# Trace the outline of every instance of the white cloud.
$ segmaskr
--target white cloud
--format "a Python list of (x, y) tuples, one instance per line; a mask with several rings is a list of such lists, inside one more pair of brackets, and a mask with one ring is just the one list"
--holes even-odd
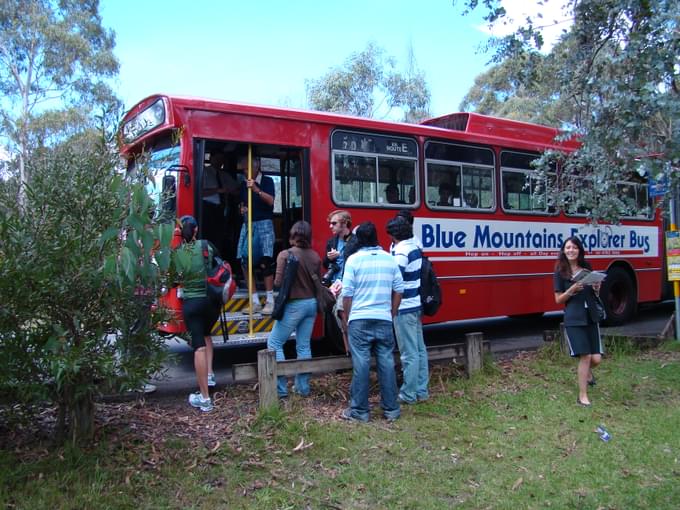
[(7, 162), (11, 160), (11, 158), (10, 154), (6, 149), (5, 147), (0, 145), (0, 162)]
[(482, 25), (477, 28), (481, 31), (495, 37), (500, 37), (511, 34), (524, 25), (527, 17), (532, 18), (534, 27), (541, 30), (544, 42), (541, 52), (549, 52), (555, 44), (564, 31), (568, 30), (572, 23), (573, 16), (569, 3), (564, 0), (547, 0), (537, 1), (515, 0), (500, 0), (506, 11), (506, 16), (492, 25)]

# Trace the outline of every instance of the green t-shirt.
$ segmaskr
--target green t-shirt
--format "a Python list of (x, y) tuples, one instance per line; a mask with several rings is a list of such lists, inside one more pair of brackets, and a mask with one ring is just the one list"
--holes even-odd
[[(183, 287), (184, 299), (203, 297), (207, 297), (206, 286), (206, 271), (205, 262), (202, 251), (202, 242), (199, 240), (192, 243), (184, 243), (177, 249), (184, 251), (181, 255), (177, 257), (177, 270), (181, 275), (181, 282)], [(209, 256), (208, 260), (212, 260), (213, 254), (213, 249), (208, 242), (208, 248)]]

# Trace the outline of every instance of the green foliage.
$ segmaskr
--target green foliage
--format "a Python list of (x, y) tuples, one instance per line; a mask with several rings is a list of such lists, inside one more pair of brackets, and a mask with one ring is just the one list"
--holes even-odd
[(92, 133), (86, 133), (54, 149), (34, 154), (29, 163), (33, 179), (26, 189), (25, 202), (18, 202), (10, 195), (0, 195), (0, 293), (3, 297), (0, 321), (0, 396), (26, 406), (46, 399), (59, 405), (62, 410), (58, 433), (68, 434), (74, 441), (87, 440), (91, 433), (92, 398), (103, 388), (120, 390), (134, 388), (160, 367), (164, 356), (163, 342), (152, 329), (155, 319), (149, 315), (151, 303), (162, 283), (161, 277), (167, 266), (159, 268), (151, 256), (155, 248), (158, 260), (169, 260), (169, 240), (173, 225), (159, 225), (152, 222), (154, 204), (145, 192), (143, 175), (136, 181), (127, 180), (115, 171), (116, 157), (106, 140)]
[(558, 95), (561, 85), (558, 72), (572, 44), (572, 39), (564, 38), (548, 56), (538, 52), (525, 50), (495, 65), (475, 78), (475, 83), (463, 99), (460, 106), (460, 111), (473, 111), (478, 113), (551, 126), (561, 126), (572, 125), (576, 122), (577, 114), (570, 99)]
[[(588, 210), (591, 220), (615, 221), (640, 206), (620, 200), (615, 188), (616, 181), (631, 181), (642, 175), (658, 178), (664, 175), (676, 184), (680, 178), (680, 129), (677, 123), (680, 112), (680, 3), (669, 0), (650, 2), (643, 0), (565, 0), (562, 4), (573, 13), (573, 26), (547, 59), (554, 58), (553, 77), (547, 81), (548, 87), (540, 97), (555, 99), (555, 104), (567, 105), (570, 118), (562, 118), (558, 127), (565, 129), (565, 137), (579, 136), (583, 147), (565, 160), (563, 172), (570, 183), (578, 189), (578, 193), (564, 194), (564, 188), (554, 187), (548, 190), (554, 205), (560, 208)], [(495, 60), (511, 68), (528, 54), (534, 54), (542, 45), (540, 24), (530, 18), (516, 33), (495, 41)], [(494, 8), (494, 3), (485, 2), (489, 19), (500, 19), (505, 15)], [(531, 89), (542, 90), (543, 84), (537, 82), (541, 74), (521, 83)], [(476, 8), (478, 1), (469, 1), (464, 3), (467, 9)], [(555, 160), (543, 160), (543, 168), (546, 172)], [(512, 93), (518, 92), (521, 100), (523, 90), (518, 87)], [(584, 186), (584, 173), (588, 180)]]
[(351, 54), (342, 67), (336, 67), (317, 80), (308, 80), (306, 84), (308, 101), (313, 109), (354, 115), (364, 117), (373, 117), (380, 114), (387, 115), (395, 108), (402, 109), (404, 121), (417, 122), (429, 116), (430, 93), (423, 73), (417, 69), (412, 51), (410, 52), (408, 69), (404, 76), (395, 70), (395, 62), (393, 58), (385, 56), (383, 49), (373, 43), (369, 43), (364, 51)]

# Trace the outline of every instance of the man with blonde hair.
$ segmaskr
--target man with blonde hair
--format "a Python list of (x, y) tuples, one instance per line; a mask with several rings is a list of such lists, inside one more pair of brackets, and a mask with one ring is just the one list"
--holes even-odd
[[(356, 251), (356, 241), (351, 231), (352, 221), (351, 214), (345, 210), (338, 209), (331, 212), (327, 218), (333, 236), (326, 242), (326, 254), (323, 259), (323, 265), (326, 271), (322, 280), (325, 285), (330, 286), (336, 297), (341, 290), (341, 283), (345, 263), (350, 254)], [(345, 326), (342, 299), (338, 299), (334, 310), (334, 314), (341, 330), (346, 352), (348, 349), (347, 331)]]

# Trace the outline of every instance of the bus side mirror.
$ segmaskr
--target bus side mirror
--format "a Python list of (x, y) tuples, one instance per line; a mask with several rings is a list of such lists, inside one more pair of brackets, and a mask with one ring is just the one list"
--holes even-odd
[(189, 187), (191, 183), (191, 179), (188, 167), (184, 165), (172, 165), (166, 169), (167, 172), (174, 171), (183, 174), (184, 178), (183, 179), (183, 183), (185, 187)]
[(174, 217), (176, 210), (176, 177), (167, 173), (163, 178), (162, 183), (162, 209), (163, 213), (168, 214), (172, 217)]

